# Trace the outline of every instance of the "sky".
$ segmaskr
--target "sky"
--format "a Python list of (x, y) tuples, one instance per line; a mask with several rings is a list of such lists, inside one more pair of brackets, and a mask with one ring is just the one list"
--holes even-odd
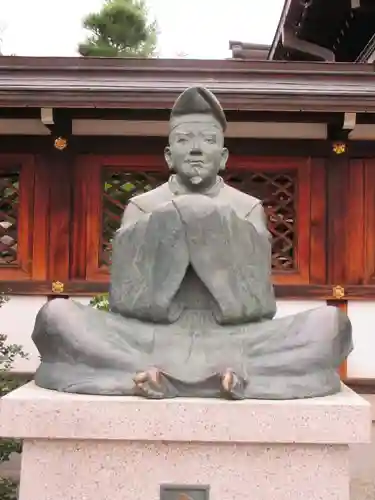
[[(160, 57), (176, 57), (183, 53), (188, 58), (216, 59), (230, 57), (229, 40), (257, 43), (271, 43), (277, 26), (284, 0), (147, 0), (151, 18), (157, 21), (160, 33), (158, 51)], [(0, 0), (0, 26), (3, 54), (12, 54), (27, 56), (76, 56), (78, 43), (84, 40), (85, 33), (81, 26), (83, 17), (90, 12), (98, 10), (104, 0)]]

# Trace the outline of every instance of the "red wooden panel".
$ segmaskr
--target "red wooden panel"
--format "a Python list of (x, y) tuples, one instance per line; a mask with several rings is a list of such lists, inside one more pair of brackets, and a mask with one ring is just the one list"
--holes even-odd
[(364, 282), (367, 284), (375, 284), (375, 159), (367, 159), (364, 163), (364, 242)]
[[(276, 283), (306, 284), (310, 282), (310, 267), (323, 283), (325, 274), (324, 251), (318, 249), (324, 248), (325, 241), (324, 218), (325, 203), (319, 201), (324, 190), (324, 165), (313, 165), (308, 158), (261, 158), (236, 156), (231, 158), (224, 176), (228, 183), (262, 199), (269, 217), (271, 232), (274, 236), (274, 279)], [(85, 155), (77, 158), (74, 184), (75, 188), (73, 240), (71, 263), (71, 277), (75, 278), (102, 281), (108, 281), (108, 270), (111, 234), (119, 227), (122, 212), (130, 196), (154, 187), (168, 179), (168, 171), (162, 159), (155, 156), (105, 156)], [(313, 167), (317, 176), (313, 192), (311, 181)], [(315, 252), (314, 257), (317, 262), (311, 267), (311, 247)], [(310, 217), (314, 216), (314, 233), (311, 233)]]
[(311, 188), (310, 236), (310, 283), (318, 284), (322, 284), (326, 283), (326, 275), (327, 271), (326, 258), (326, 212), (327, 208), (326, 199), (326, 168), (324, 159), (311, 159), (311, 166), (310, 176)]
[(346, 252), (346, 257), (345, 276), (344, 283), (359, 285), (364, 283), (365, 257), (365, 238), (366, 234), (365, 221), (365, 182), (364, 177), (365, 163), (361, 160), (351, 160), (349, 164), (348, 175), (348, 197), (346, 214), (345, 212), (340, 217), (345, 218)]

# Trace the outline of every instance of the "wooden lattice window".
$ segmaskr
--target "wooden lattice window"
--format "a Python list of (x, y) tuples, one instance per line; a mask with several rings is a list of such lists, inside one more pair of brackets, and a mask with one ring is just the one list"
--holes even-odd
[(101, 243), (99, 266), (108, 266), (111, 260), (112, 240), (114, 234), (121, 224), (121, 219), (126, 206), (130, 198), (137, 195), (151, 190), (166, 181), (167, 177), (167, 172), (147, 171), (141, 172), (133, 171), (105, 169), (103, 172), (102, 185), (102, 220)]
[(19, 206), (20, 198), (19, 187), (20, 173), (19, 169), (12, 169), (12, 170), (0, 172), (0, 265), (7, 265), (17, 263), (18, 253), (17, 249), (18, 245)]
[[(272, 236), (272, 266), (275, 283), (309, 283), (312, 267), (314, 280), (316, 275), (319, 280), (324, 279), (325, 263), (321, 259), (320, 253), (316, 251), (317, 257), (313, 256), (311, 249), (320, 248), (324, 249), (325, 242), (324, 225), (324, 205), (317, 199), (311, 176), (312, 172), (310, 159), (300, 158), (266, 158), (232, 157), (224, 176), (227, 183), (238, 189), (262, 200), (268, 221), (268, 228)], [(318, 196), (324, 201), (324, 176), (320, 165), (316, 170), (315, 175), (318, 180)], [(314, 240), (312, 240), (311, 222), (314, 217)], [(317, 266), (312, 260), (316, 258), (321, 260)]]
[(78, 158), (75, 183), (75, 216), (73, 232), (74, 238), (71, 271), (72, 277), (97, 281), (108, 281), (109, 266), (111, 259), (111, 244), (114, 233), (121, 223), (122, 216), (129, 199), (134, 196), (154, 188), (168, 179), (168, 173), (162, 157), (128, 156), (86, 156)]
[[(256, 172), (250, 172), (243, 169), (232, 169), (224, 174), (225, 181), (230, 185), (246, 193), (251, 194), (262, 200), (268, 217), (268, 226), (272, 236), (272, 267), (276, 270), (295, 270), (295, 196), (297, 179), (295, 172), (272, 172), (268, 173)], [(113, 235), (120, 225), (122, 215), (130, 198), (137, 195), (151, 190), (167, 180), (167, 174), (156, 172), (134, 172), (105, 169), (102, 183), (103, 189), (103, 206), (100, 265), (110, 265), (111, 245)]]
[(298, 187), (298, 181), (296, 172), (292, 170), (280, 172), (278, 171), (264, 172), (248, 171), (244, 169), (237, 169), (233, 168), (225, 173), (224, 177), (227, 183), (244, 192), (262, 200), (268, 219), (268, 227), (272, 237), (272, 268), (276, 271), (288, 271), (296, 269), (295, 249), (296, 239), (296, 195)]
[[(268, 219), (268, 225), (272, 238), (272, 265), (276, 283), (309, 283), (310, 277), (311, 236), (310, 223), (312, 207), (310, 173), (310, 161), (306, 159), (277, 159), (233, 157), (224, 174), (225, 181), (230, 185), (262, 200)], [(115, 231), (120, 225), (123, 212), (131, 197), (154, 188), (167, 180), (168, 173), (162, 159), (151, 157), (123, 157), (89, 159), (85, 180), (89, 182), (82, 191), (88, 195), (88, 220), (86, 249), (85, 274), (86, 279), (108, 280), (108, 267), (110, 263), (111, 243)], [(324, 229), (314, 241), (315, 248), (324, 248)], [(320, 227), (320, 219), (324, 217), (324, 211), (314, 213), (314, 230)], [(320, 262), (318, 266), (323, 276), (325, 263)], [(319, 196), (324, 187), (319, 179)], [(82, 204), (80, 192), (77, 196)], [(77, 240), (82, 238), (78, 235)]]
[(0, 155), (0, 279), (7, 280), (29, 279), (32, 275), (32, 244), (33, 210), (34, 166), (32, 158), (27, 156), (5, 155)]

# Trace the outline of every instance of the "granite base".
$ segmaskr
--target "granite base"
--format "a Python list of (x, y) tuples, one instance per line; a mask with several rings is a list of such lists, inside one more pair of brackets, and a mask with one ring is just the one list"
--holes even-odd
[[(152, 401), (136, 398), (89, 396), (65, 394), (41, 389), (30, 383), (7, 396), (0, 401), (0, 434), (4, 437), (23, 437), (20, 500), (159, 500), (161, 485), (208, 485), (211, 500), (349, 500), (349, 444), (370, 442), (371, 422), (371, 408), (368, 402), (343, 385), (340, 393), (329, 397), (291, 401), (249, 401), (234, 402), (217, 400), (185, 399)], [(172, 499), (179, 500), (177, 489)], [(198, 500), (198, 496), (191, 494), (191, 500)]]

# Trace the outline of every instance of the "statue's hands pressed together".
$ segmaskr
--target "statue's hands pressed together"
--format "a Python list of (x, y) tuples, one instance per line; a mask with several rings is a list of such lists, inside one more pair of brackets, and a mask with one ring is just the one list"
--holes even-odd
[(213, 199), (205, 195), (192, 193), (176, 197), (173, 201), (173, 203), (177, 210), (183, 222), (187, 223), (191, 222), (195, 219), (202, 219), (207, 218), (214, 214), (220, 212), (221, 215), (228, 214), (232, 211), (232, 209), (229, 204), (225, 204), (216, 199)]

